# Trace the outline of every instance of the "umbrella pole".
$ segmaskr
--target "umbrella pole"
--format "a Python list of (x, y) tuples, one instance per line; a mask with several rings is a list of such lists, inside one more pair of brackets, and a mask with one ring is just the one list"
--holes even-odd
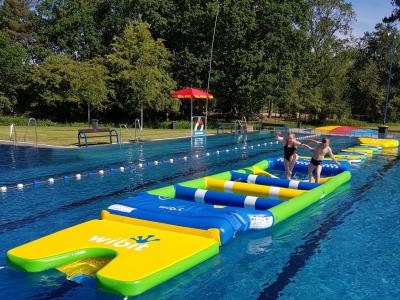
[(193, 136), (193, 98), (191, 98), (191, 115), (190, 119), (191, 131), (191, 136)]
[(208, 114), (208, 97), (207, 95), (206, 104), (205, 119), (205, 132), (207, 135), (207, 130)]

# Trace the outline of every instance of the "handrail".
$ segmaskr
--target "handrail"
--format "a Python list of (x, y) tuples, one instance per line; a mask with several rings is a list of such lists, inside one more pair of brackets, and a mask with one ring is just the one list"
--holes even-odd
[(127, 124), (121, 124), (119, 125), (120, 129), (120, 143), (122, 143), (122, 128), (125, 128), (128, 134), (129, 138), (128, 142), (130, 142), (132, 140), (132, 136), (131, 133), (128, 128)]
[(15, 146), (17, 143), (17, 137), (16, 126), (14, 123), (10, 125), (10, 129), (9, 138), (10, 142), (12, 140), (12, 136), (14, 137), (13, 140)]
[(37, 130), (37, 123), (35, 118), (30, 118), (26, 127), (25, 133), (24, 136), (24, 142), (26, 142), (26, 139), (29, 126), (31, 126), (31, 122), (34, 122), (35, 136), (35, 142), (36, 148), (38, 143)]
[[(142, 129), (140, 119), (136, 118), (134, 123), (135, 129), (135, 140), (136, 142), (140, 141), (141, 136), (142, 132)], [(139, 135), (138, 133), (139, 131)]]
[(241, 120), (235, 120), (235, 134), (238, 134), (240, 131), (240, 134), (247, 132), (247, 121), (245, 116), (243, 116)]
[(236, 136), (239, 132), (239, 130), (241, 134), (241, 131), (242, 125), (240, 120), (235, 120), (234, 125), (235, 130), (235, 134)]
[[(242, 125), (243, 127), (242, 127), (246, 133), (248, 128), (247, 120), (245, 116), (243, 116), (242, 119)], [(244, 123), (244, 126), (243, 125)]]

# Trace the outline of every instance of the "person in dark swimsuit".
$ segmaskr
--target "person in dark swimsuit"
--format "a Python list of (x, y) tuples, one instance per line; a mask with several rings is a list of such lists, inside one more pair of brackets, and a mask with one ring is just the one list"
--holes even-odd
[(291, 179), (294, 166), (298, 158), (297, 150), (299, 146), (302, 146), (302, 143), (296, 140), (295, 134), (291, 133), (288, 133), (288, 136), (285, 138), (281, 136), (280, 132), (277, 132), (276, 137), (277, 140), (282, 142), (283, 144), (284, 142), (284, 158), (285, 174), (285, 178), (287, 179)]
[(297, 154), (297, 147), (295, 146), (289, 147), (287, 142), (284, 147), (284, 158), (288, 161), (290, 161), (293, 155), (296, 154)]

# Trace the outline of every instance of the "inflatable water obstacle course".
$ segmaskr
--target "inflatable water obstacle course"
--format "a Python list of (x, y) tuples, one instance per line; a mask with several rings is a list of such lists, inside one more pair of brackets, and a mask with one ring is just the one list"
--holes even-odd
[[(351, 179), (350, 165), (349, 161), (356, 159), (365, 159), (365, 149), (379, 149), (374, 145), (368, 147), (356, 146), (350, 148), (355, 154), (343, 154), (340, 166), (335, 165), (331, 160), (324, 160), (322, 164), (322, 174), (325, 178), (319, 184), (298, 180), (288, 180), (279, 178), (269, 173), (284, 170), (284, 162), (282, 158), (265, 159), (247, 168), (229, 171), (191, 180), (144, 192), (111, 205), (102, 211), (100, 220), (91, 220), (57, 232), (9, 250), (7, 254), (10, 263), (29, 272), (38, 272), (55, 268), (66, 274), (68, 279), (80, 282), (90, 277), (94, 277), (101, 288), (127, 296), (138, 295), (218, 254), (221, 246), (227, 243), (236, 236), (246, 231), (267, 229), (283, 221), (330, 194)], [(294, 172), (306, 173), (310, 159), (301, 158), (295, 163)]]

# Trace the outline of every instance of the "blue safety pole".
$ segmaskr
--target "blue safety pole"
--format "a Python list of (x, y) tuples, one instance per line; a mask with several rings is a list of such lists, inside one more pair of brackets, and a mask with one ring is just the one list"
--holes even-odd
[(391, 48), (390, 59), (389, 72), (386, 97), (385, 103), (384, 120), (383, 124), (384, 123), (385, 125), (387, 120), (387, 115), (389, 98), (391, 90), (392, 69), (393, 65), (394, 57), (395, 46), (396, 36), (396, 32), (392, 33), (394, 34)]

